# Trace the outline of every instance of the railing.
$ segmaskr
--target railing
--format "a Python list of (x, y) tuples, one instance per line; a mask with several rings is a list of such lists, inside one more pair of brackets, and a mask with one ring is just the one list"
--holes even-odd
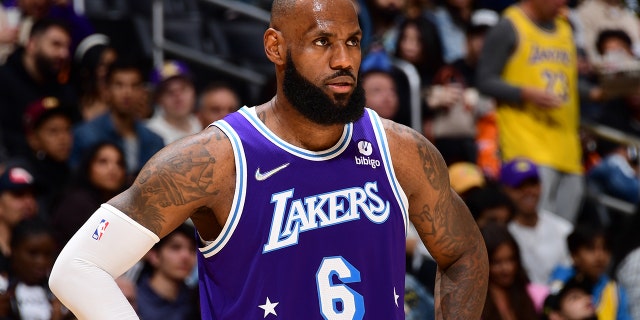
[[(584, 122), (581, 125), (582, 129), (596, 136), (622, 145), (633, 146), (640, 148), (640, 139), (629, 135), (613, 128), (599, 124)], [(594, 192), (588, 189), (587, 196), (596, 201), (600, 204), (608, 208), (613, 209), (619, 212), (627, 214), (635, 214), (637, 206), (635, 204), (598, 192)], [(636, 166), (640, 170), (640, 157)]]
[[(233, 77), (261, 86), (267, 83), (268, 79), (264, 75), (246, 67), (235, 65), (225, 60), (215, 56), (206, 54), (183, 45), (167, 40), (164, 36), (164, 29), (163, 0), (153, 0), (152, 9), (152, 34), (153, 42), (152, 55), (154, 66), (158, 68), (163, 64), (164, 58), (164, 53), (167, 52), (186, 60), (195, 62)], [(267, 11), (258, 8), (238, 1), (220, 0), (201, 0), (212, 4), (220, 6), (224, 8), (233, 10), (240, 14), (262, 21), (268, 22), (270, 15)]]

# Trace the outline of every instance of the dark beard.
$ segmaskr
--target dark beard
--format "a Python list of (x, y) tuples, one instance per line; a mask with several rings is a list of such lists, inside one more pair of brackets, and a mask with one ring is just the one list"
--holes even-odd
[(38, 72), (43, 78), (46, 82), (55, 81), (57, 80), (59, 70), (53, 66), (53, 62), (49, 58), (44, 55), (40, 53), (35, 53), (35, 65)]
[[(308, 119), (314, 122), (322, 125), (343, 124), (350, 123), (363, 116), (365, 104), (365, 96), (364, 91), (359, 81), (357, 83), (351, 95), (345, 94), (334, 94), (335, 102), (324, 92), (301, 75), (297, 70), (292, 60), (290, 53), (287, 53), (287, 59), (283, 83), (283, 92), (289, 102), (304, 116)], [(340, 70), (327, 79), (331, 79), (340, 76), (349, 76), (355, 79), (355, 76), (350, 72), (346, 70)]]

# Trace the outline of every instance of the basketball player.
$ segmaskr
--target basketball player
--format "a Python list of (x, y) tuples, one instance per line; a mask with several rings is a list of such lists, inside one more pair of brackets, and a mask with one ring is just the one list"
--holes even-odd
[(486, 294), (488, 275), (487, 253), (479, 232), (466, 206), (450, 188), (446, 166), (435, 148), (417, 132), (381, 118), (364, 106), (363, 91), (357, 80), (361, 57), (361, 29), (351, 0), (275, 0), (273, 5), (271, 26), (264, 34), (265, 52), (276, 68), (278, 91), (273, 100), (252, 108), (245, 107), (199, 133), (167, 146), (149, 161), (132, 186), (99, 208), (63, 249), (49, 278), (52, 291), (81, 319), (136, 319), (136, 315), (113, 281), (148, 251), (152, 245), (190, 217), (196, 226), (200, 244), (198, 255), (202, 319), (404, 319), (403, 302), (405, 263), (405, 233), (411, 221), (439, 266), (435, 295), (439, 319), (479, 319)]

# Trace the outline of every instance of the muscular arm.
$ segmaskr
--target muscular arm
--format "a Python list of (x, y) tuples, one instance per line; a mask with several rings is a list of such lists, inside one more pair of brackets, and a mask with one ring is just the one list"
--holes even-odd
[(488, 276), (488, 260), (484, 242), (476, 224), (466, 206), (450, 187), (447, 168), (438, 151), (420, 134), (404, 126), (387, 121), (385, 125), (392, 152), (392, 159), (397, 176), (409, 200), (410, 219), (416, 228), (423, 242), (438, 264), (435, 293), (436, 305), (436, 315), (438, 319), (479, 319), (483, 308), (487, 290)]
[(136, 314), (117, 286), (114, 280), (139, 260), (160, 238), (165, 236), (191, 216), (204, 240), (212, 240), (217, 236), (226, 220), (235, 186), (233, 153), (226, 137), (216, 128), (210, 128), (199, 134), (177, 141), (157, 153), (145, 166), (132, 186), (127, 190), (109, 201), (95, 212), (65, 246), (55, 262), (49, 281), (51, 291), (80, 319), (137, 319)]
[[(119, 209), (161, 238), (169, 233), (188, 218), (192, 217), (202, 236), (208, 240), (215, 238), (221, 227), (225, 223), (235, 186), (233, 153), (227, 138), (218, 128), (213, 127), (200, 134), (186, 138), (168, 146), (155, 155), (143, 168), (134, 183), (128, 190), (107, 202)], [(206, 227), (197, 221), (205, 220), (214, 224), (216, 228)], [(229, 201), (217, 201), (218, 197)], [(220, 215), (214, 216), (214, 209)]]

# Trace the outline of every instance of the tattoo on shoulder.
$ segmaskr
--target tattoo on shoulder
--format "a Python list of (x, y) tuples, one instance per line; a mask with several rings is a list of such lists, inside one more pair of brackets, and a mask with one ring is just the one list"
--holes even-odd
[[(160, 231), (163, 219), (160, 211), (165, 208), (182, 206), (209, 196), (216, 195), (219, 191), (213, 182), (217, 160), (209, 151), (206, 146), (212, 137), (189, 140), (186, 145), (175, 147), (180, 149), (157, 155), (159, 157), (164, 157), (148, 163), (140, 173), (130, 190), (131, 199), (130, 200), (131, 208), (128, 208), (132, 218), (140, 222), (152, 231), (156, 232)], [(213, 133), (213, 139), (218, 139), (218, 135)]]

